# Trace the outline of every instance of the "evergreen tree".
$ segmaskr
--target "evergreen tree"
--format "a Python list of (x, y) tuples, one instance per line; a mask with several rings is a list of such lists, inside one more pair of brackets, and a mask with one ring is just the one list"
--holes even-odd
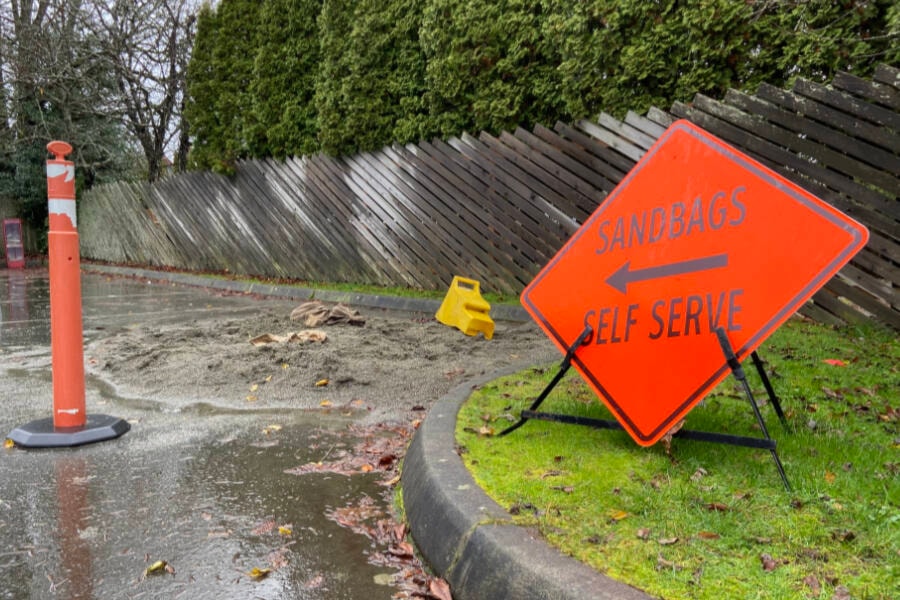
[(347, 58), (347, 52), (352, 25), (350, 21), (354, 2), (350, 0), (324, 0), (318, 22), (320, 45), (320, 60), (315, 89), (315, 102), (318, 118), (320, 147), (324, 152), (334, 155), (353, 151), (356, 147), (352, 134), (348, 134), (343, 122), (346, 116), (343, 108), (342, 97), (344, 93), (344, 83), (351, 73)]
[(420, 139), (414, 118), (422, 111), (422, 96), (424, 89), (425, 64), (418, 37), (424, 0), (358, 0), (354, 7), (351, 31), (343, 61), (347, 70), (338, 104), (342, 115), (339, 138), (343, 142), (338, 149), (343, 152), (374, 150), (394, 141), (405, 142)]
[(430, 0), (425, 11), (421, 34), (422, 45), (427, 58), (426, 79), (428, 90), (426, 94), (430, 116), (429, 129), (444, 135), (458, 135), (463, 129), (497, 131), (513, 128), (520, 123), (528, 126), (537, 122), (554, 122), (561, 114), (562, 105), (554, 50), (543, 38), (544, 11), (541, 0)]
[(254, 156), (273, 156), (281, 158), (291, 155), (312, 154), (318, 150), (316, 109), (314, 101), (316, 78), (320, 57), (317, 20), (323, 0), (268, 0), (263, 6), (260, 18), (260, 45), (257, 51), (251, 87), (255, 125), (260, 131), (249, 137), (258, 144), (251, 148)]
[(188, 65), (184, 117), (189, 121), (192, 139), (189, 157), (189, 167), (193, 169), (205, 169), (214, 168), (215, 161), (221, 154), (221, 140), (223, 136), (217, 116), (217, 99), (218, 75), (214, 66), (214, 54), (217, 41), (219, 25), (217, 15), (208, 4), (202, 7), (198, 15), (197, 24), (197, 32), (191, 59)]
[(900, 9), (895, 0), (746, 0), (654, 0), (324, 0), (222, 0), (215, 12), (207, 7), (201, 14), (191, 67), (188, 114), (194, 138), (193, 166), (227, 171), (236, 159), (247, 156), (283, 156), (320, 150), (333, 154), (348, 154), (389, 144), (484, 130), (496, 132), (522, 126), (596, 116), (601, 110), (621, 115), (628, 110), (642, 112), (652, 105), (668, 108), (674, 100), (689, 101), (697, 92), (720, 98), (729, 88), (754, 89), (762, 80), (781, 87), (799, 75), (827, 82), (839, 69), (867, 76), (879, 61), (896, 65), (900, 58)]
[(838, 69), (869, 74), (877, 62), (897, 60), (898, 23), (890, 35), (889, 13), (897, 4), (888, 0), (875, 1), (787, 0), (781, 2), (716, 0), (697, 2), (682, 0), (596, 0), (574, 3), (563, 0), (544, 0), (549, 15), (544, 24), (545, 39), (560, 51), (559, 71), (562, 79), (563, 112), (577, 117), (592, 116), (603, 110), (621, 115), (628, 110), (641, 112), (654, 105), (667, 109), (674, 100), (689, 101), (697, 92), (720, 98), (730, 88), (753, 90), (763, 81), (782, 87), (798, 76), (827, 82)]
[(188, 101), (185, 111), (195, 140), (190, 163), (196, 168), (211, 168), (220, 172), (231, 172), (237, 159), (250, 156), (250, 148), (259, 145), (260, 129), (253, 118), (253, 101), (250, 91), (255, 56), (258, 45), (257, 27), (261, 4), (256, 0), (222, 0), (215, 11), (206, 6), (199, 15), (195, 53), (188, 70)]

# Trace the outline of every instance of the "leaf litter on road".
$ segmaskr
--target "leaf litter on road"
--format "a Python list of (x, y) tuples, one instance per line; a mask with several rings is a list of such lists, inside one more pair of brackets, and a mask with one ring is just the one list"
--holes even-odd
[(409, 424), (378, 424), (370, 426), (351, 425), (337, 436), (347, 444), (337, 442), (325, 448), (321, 460), (300, 465), (284, 471), (289, 474), (303, 476), (318, 473), (332, 473), (351, 477), (375, 473), (382, 476), (380, 483), (384, 488), (381, 500), (366, 495), (341, 507), (331, 507), (324, 515), (337, 524), (369, 539), (374, 546), (367, 559), (370, 564), (395, 570), (388, 583), (399, 590), (393, 597), (398, 599), (407, 598), (420, 598), (438, 600), (452, 600), (447, 582), (427, 574), (408, 536), (407, 528), (389, 509), (395, 486), (400, 480), (398, 468), (417, 425), (413, 422)]

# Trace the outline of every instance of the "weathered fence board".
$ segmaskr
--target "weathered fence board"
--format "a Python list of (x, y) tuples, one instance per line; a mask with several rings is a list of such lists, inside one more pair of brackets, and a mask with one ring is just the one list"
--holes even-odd
[(340, 158), (323, 156), (239, 162), (232, 178), (206, 173), (185, 174), (154, 184), (110, 184), (90, 190), (79, 204), (83, 255), (89, 259), (324, 281), (445, 289), (455, 274), (478, 278), (485, 290), (517, 295), (676, 119), (685, 117), (867, 225), (871, 233), (869, 244), (801, 310), (805, 315), (827, 323), (873, 319), (900, 328), (900, 69), (881, 64), (870, 81), (842, 72), (828, 86), (798, 79), (790, 91), (763, 84), (754, 95), (730, 90), (720, 102), (698, 94), (690, 105), (675, 103), (669, 112), (653, 107), (644, 116), (630, 111), (621, 121), (604, 112), (595, 119), (491, 135), (487, 133), (401, 146), (396, 144), (378, 151)]

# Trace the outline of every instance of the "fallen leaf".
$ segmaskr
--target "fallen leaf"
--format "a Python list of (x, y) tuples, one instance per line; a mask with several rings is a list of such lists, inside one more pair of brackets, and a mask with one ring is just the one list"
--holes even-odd
[(461, 368), (455, 368), (444, 373), (445, 377), (449, 379), (456, 377), (465, 373), (465, 369)]
[(620, 521), (630, 516), (628, 512), (621, 510), (615, 510), (610, 513), (610, 518), (614, 521)]
[(825, 359), (821, 362), (834, 366), (843, 367), (847, 367), (847, 363), (839, 359)]
[(574, 486), (568, 485), (566, 486), (552, 486), (551, 489), (554, 490), (563, 492), (567, 494), (570, 494), (574, 492)]
[(413, 558), (414, 554), (413, 546), (408, 542), (404, 541), (388, 549), (388, 553), (395, 557), (409, 559)]
[(262, 430), (265, 435), (268, 435), (272, 433), (280, 431), (282, 428), (282, 426), (277, 424), (272, 424), (267, 426)]
[(776, 569), (779, 565), (772, 556), (766, 553), (762, 553), (759, 557), (761, 561), (762, 565), (764, 571), (770, 572)]
[(832, 600), (851, 600), (851, 595), (849, 590), (846, 586), (840, 585), (836, 587), (832, 596)]
[[(144, 577), (157, 574), (168, 572), (167, 568), (168, 564), (165, 560), (158, 560), (146, 568), (144, 572)], [(170, 571), (174, 576), (174, 568)]]
[(330, 407), (334, 404), (329, 400), (324, 400), (320, 402), (320, 406), (323, 407)]
[(802, 550), (801, 555), (806, 558), (816, 561), (827, 562), (828, 559), (826, 554), (814, 548), (806, 548)]
[(713, 540), (720, 539), (720, 535), (716, 533), (712, 532), (704, 531), (700, 531), (697, 535), (700, 539)]
[(821, 594), (821, 586), (816, 576), (812, 574), (810, 574), (803, 579), (803, 583), (809, 588), (812, 596), (817, 597)]
[(636, 537), (642, 540), (648, 540), (652, 531), (648, 528), (639, 528), (636, 532)]
[(836, 478), (836, 477), (835, 473), (826, 470), (824, 477), (825, 481), (830, 484), (834, 482)]
[(262, 535), (270, 532), (274, 530), (276, 526), (275, 521), (271, 520), (267, 520), (258, 525), (254, 529), (250, 530), (252, 535)]
[(272, 568), (261, 568), (255, 567), (247, 574), (253, 579), (258, 581), (265, 578), (272, 572)]
[(361, 471), (366, 473), (370, 472), (374, 470), (373, 466), (369, 464), (363, 464), (360, 469)]
[(536, 515), (540, 512), (536, 506), (530, 503), (526, 502), (524, 503), (515, 503), (511, 505), (508, 509), (509, 514), (516, 516), (517, 515), (523, 514), (523, 511), (527, 511), (532, 513)]
[(731, 509), (729, 507), (721, 503), (710, 502), (712, 503), (706, 503), (705, 507), (709, 510), (715, 512), (727, 512)]
[(329, 379), (325, 378), (324, 378), (315, 382), (315, 387), (323, 387), (328, 385), (329, 383)]
[(259, 386), (259, 385), (255, 383), (251, 385), (249, 390), (250, 392), (254, 392), (258, 390)]
[(289, 368), (289, 367), (288, 363), (282, 363), (281, 366), (282, 369), (285, 370)]
[(691, 475), (690, 480), (695, 482), (698, 481), (709, 474), (704, 468), (700, 467), (695, 470), (695, 472)]
[(561, 476), (566, 474), (564, 471), (552, 469), (541, 474), (540, 479), (545, 479), (549, 477), (554, 477)]
[(838, 530), (832, 532), (831, 536), (833, 540), (841, 542), (851, 542), (856, 538), (856, 534), (852, 531), (848, 530)]
[(9, 449), (14, 448), (16, 443), (12, 440), (7, 438), (4, 443), (4, 448)]
[(251, 395), (253, 394), (246, 396), (246, 401), (249, 402), (256, 402), (258, 399), (259, 398), (255, 395)]
[(884, 413), (878, 415), (879, 420), (883, 422), (891, 422), (900, 421), (900, 409), (885, 405)]
[(279, 534), (286, 536), (288, 536), (292, 535), (292, 529), (288, 526), (279, 526), (278, 529)]
[(280, 336), (268, 333), (265, 333), (249, 340), (249, 343), (257, 347), (275, 343), (282, 343), (288, 340), (287, 336)]
[(679, 571), (684, 568), (672, 561), (667, 560), (660, 554), (657, 559), (657, 564), (656, 569), (660, 571), (665, 569), (669, 569)]
[(267, 383), (268, 383), (272, 380), (273, 376), (272, 375), (268, 375), (265, 379), (264, 381)]
[(429, 593), (439, 600), (453, 600), (450, 589), (449, 583), (442, 579), (433, 579), (429, 582), (428, 589)]
[(837, 400), (842, 400), (844, 397), (842, 393), (823, 386), (822, 389), (823, 393), (828, 397)]
[(679, 540), (679, 538), (677, 537), (672, 537), (668, 538), (661, 538), (657, 540), (660, 545), (665, 546), (672, 545), (676, 544)]
[(671, 446), (673, 438), (683, 427), (687, 419), (681, 419), (670, 428), (666, 434), (662, 436), (659, 441), (663, 443), (666, 455), (671, 457)]

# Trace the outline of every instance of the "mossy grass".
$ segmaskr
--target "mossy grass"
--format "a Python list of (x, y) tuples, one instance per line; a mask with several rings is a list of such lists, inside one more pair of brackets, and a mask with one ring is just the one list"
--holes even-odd
[[(539, 366), (492, 382), (476, 390), (460, 411), (456, 434), (466, 464), (481, 487), (522, 524), (536, 527), (551, 544), (602, 572), (663, 598), (900, 598), (900, 342), (895, 332), (874, 328), (832, 328), (794, 319), (781, 328), (759, 349), (793, 432), (783, 430), (752, 367), (746, 370), (794, 491), (784, 490), (769, 451), (675, 439), (668, 456), (663, 444), (641, 449), (623, 432), (531, 420), (507, 437), (494, 437), (544, 389), (559, 365)], [(688, 415), (687, 429), (761, 436), (750, 405), (731, 376)], [(541, 410), (605, 418), (610, 414), (572, 370), (546, 400)]]
[[(279, 285), (353, 293), (400, 297), (409, 298), (419, 298), (439, 300), (443, 299), (448, 290), (428, 290), (417, 288), (397, 286), (383, 286), (364, 284), (311, 281), (279, 278), (269, 278), (253, 277), (219, 273), (205, 273), (204, 276), (216, 279), (225, 279), (270, 285)], [(484, 299), (492, 304), (505, 304), (516, 305), (519, 301), (517, 297), (495, 292), (486, 292), (482, 289), (481, 294)], [(448, 288), (451, 283), (447, 281)]]

